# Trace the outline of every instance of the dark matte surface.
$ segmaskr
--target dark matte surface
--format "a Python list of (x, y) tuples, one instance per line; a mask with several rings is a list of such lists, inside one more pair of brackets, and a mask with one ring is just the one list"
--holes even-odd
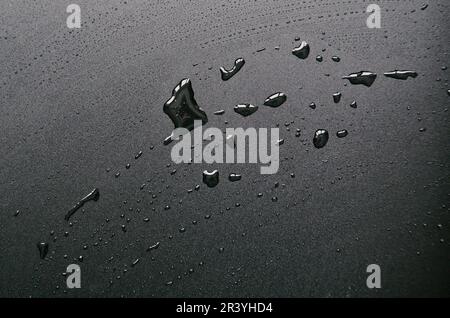
[[(376, 1), (382, 7), (382, 29), (368, 29), (365, 24), (368, 1), (254, 1), (197, 1), (175, 0), (77, 1), (82, 10), (82, 29), (70, 31), (65, 25), (67, 1), (6, 1), (1, 1), (0, 64), (0, 146), (0, 295), (6, 297), (51, 296), (98, 297), (118, 296), (275, 297), (334, 296), (450, 296), (450, 221), (450, 171), (448, 71), (440, 69), (449, 64), (449, 1)], [(197, 101), (209, 116), (208, 127), (274, 127), (279, 124), (282, 139), (280, 172), (274, 176), (260, 176), (258, 165), (172, 165), (169, 147), (161, 144), (170, 132), (173, 125), (161, 109), (174, 87), (183, 77), (191, 78)], [(340, 77), (364, 69), (380, 74), (371, 88), (350, 85)], [(81, 263), (82, 289), (67, 291), (63, 274), (69, 263)], [(68, 210), (95, 187), (101, 189), (99, 202), (88, 202), (71, 219), (71, 226), (63, 219)], [(366, 266), (374, 262), (382, 266), (382, 290), (366, 289)], [(230, 67), (237, 57), (245, 57), (246, 63), (242, 70), (226, 83), (220, 79), (219, 66)], [(202, 169), (220, 169), (220, 185), (211, 189), (202, 184)], [(311, 45), (310, 57), (302, 61), (291, 54), (297, 36)], [(261, 106), (267, 96), (278, 91), (287, 93), (288, 101), (277, 109)], [(384, 77), (381, 73), (398, 69), (418, 71), (419, 77), (402, 81)], [(330, 140), (323, 149), (315, 149), (311, 143), (315, 130), (323, 128), (330, 130)], [(247, 119), (233, 112), (234, 104), (251, 103), (261, 108)], [(40, 260), (36, 242), (50, 242), (47, 259)], [(242, 174), (242, 180), (232, 183), (226, 179), (230, 172)], [(342, 128), (349, 131), (347, 138), (337, 139), (335, 133)], [(343, 92), (340, 104), (333, 104), (332, 93)], [(159, 241), (160, 248), (146, 253), (147, 247)], [(211, 114), (220, 108), (227, 111), (222, 117)], [(324, 56), (322, 64), (315, 61), (317, 53)], [(331, 60), (333, 54), (341, 58), (339, 64)], [(133, 158), (140, 150), (144, 153), (138, 160)], [(315, 111), (308, 106), (311, 102), (318, 104)], [(301, 129), (301, 137), (295, 137), (296, 128)], [(187, 193), (198, 184), (201, 190)], [(348, 106), (355, 99), (358, 109)], [(430, 4), (426, 10), (420, 9), (424, 2)], [(130, 266), (139, 257), (139, 264)]]

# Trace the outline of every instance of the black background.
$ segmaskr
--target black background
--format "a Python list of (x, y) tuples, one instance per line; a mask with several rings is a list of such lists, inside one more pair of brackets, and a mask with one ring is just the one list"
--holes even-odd
[[(66, 1), (2, 1), (0, 39), (0, 210), (0, 295), (4, 297), (140, 297), (363, 297), (450, 296), (449, 249), (449, 158), (448, 71), (441, 68), (449, 65), (448, 0), (429, 1), (427, 10), (420, 10), (424, 1), (376, 1), (382, 9), (382, 29), (369, 29), (366, 25), (368, 1), (292, 1), (288, 0), (190, 1), (184, 0), (152, 1), (77, 1), (81, 8), (82, 28), (70, 30), (66, 25)], [(207, 127), (281, 127), (281, 164), (278, 174), (267, 176), (259, 175), (259, 165), (173, 165), (169, 147), (161, 144), (174, 127), (161, 108), (176, 84), (186, 76), (192, 81), (197, 101), (209, 116)], [(340, 77), (361, 70), (375, 71), (379, 76), (371, 88), (350, 85)], [(100, 188), (100, 201), (88, 203), (71, 218), (72, 226), (63, 219), (67, 211), (94, 187)], [(68, 291), (63, 274), (70, 263), (79, 263), (82, 271), (82, 289)], [(370, 291), (366, 286), (366, 266), (373, 263), (382, 266), (382, 289)], [(238, 56), (246, 59), (245, 67), (228, 82), (220, 81), (219, 66), (230, 67)], [(289, 100), (277, 109), (261, 106), (265, 98), (278, 90), (287, 94)], [(310, 57), (302, 61), (291, 54), (297, 36), (311, 45)], [(402, 81), (384, 77), (381, 73), (398, 69), (417, 70), (419, 77)], [(221, 182), (211, 190), (202, 183), (202, 169), (220, 170)], [(329, 129), (331, 139), (323, 149), (315, 149), (311, 143), (315, 129)], [(231, 110), (238, 102), (259, 105), (259, 111), (245, 119)], [(49, 242), (50, 249), (45, 261), (39, 258), (37, 242)], [(231, 183), (226, 179), (230, 172), (242, 174), (242, 181)], [(340, 104), (333, 104), (332, 94), (340, 90), (343, 96)], [(334, 133), (342, 128), (349, 131), (347, 138), (337, 139)], [(146, 253), (148, 246), (161, 242), (159, 249)], [(222, 117), (211, 114), (220, 108), (227, 111)], [(342, 58), (338, 64), (330, 60), (333, 54)], [(321, 64), (314, 59), (319, 53), (325, 58)], [(355, 99), (359, 108), (355, 109), (348, 106)], [(144, 153), (138, 160), (133, 158), (140, 150)], [(296, 128), (301, 129), (301, 137), (295, 137)], [(198, 184), (201, 190), (187, 193)], [(311, 102), (318, 104), (315, 110), (308, 107)]]

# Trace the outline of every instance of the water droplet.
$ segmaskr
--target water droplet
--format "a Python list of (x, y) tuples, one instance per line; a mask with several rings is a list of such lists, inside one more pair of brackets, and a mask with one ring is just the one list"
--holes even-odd
[(281, 91), (270, 96), (265, 100), (264, 105), (272, 107), (278, 107), (284, 103), (287, 99), (287, 96), (283, 93)]
[(334, 93), (333, 96), (334, 103), (339, 103), (341, 99), (342, 95), (340, 92), (336, 92), (338, 93)]
[(316, 109), (316, 104), (313, 102), (311, 102), (309, 106), (311, 109)]
[(370, 87), (374, 82), (377, 76), (377, 74), (372, 72), (366, 71), (359, 71), (361, 72), (353, 73), (349, 74), (348, 76), (344, 76), (343, 79), (348, 79), (351, 84), (358, 85), (366, 85), (364, 86)]
[(343, 138), (347, 136), (348, 135), (348, 131), (344, 129), (342, 130), (337, 131), (336, 135), (337, 135), (338, 138)]
[(309, 55), (310, 51), (310, 47), (308, 43), (306, 41), (302, 41), (299, 47), (294, 48), (292, 52), (292, 54), (296, 56), (301, 59), (306, 59)]
[(318, 62), (322, 62), (323, 60), (323, 56), (319, 55), (316, 56), (316, 61)]
[(194, 127), (194, 120), (201, 120), (204, 125), (208, 120), (206, 114), (198, 105), (194, 97), (194, 93), (190, 79), (184, 79), (173, 89), (171, 98), (163, 105), (163, 111), (167, 114), (174, 124), (175, 128), (182, 127), (192, 130)]
[(417, 72), (413, 71), (409, 71), (405, 70), (404, 71), (396, 70), (394, 71), (384, 73), (385, 76), (388, 77), (396, 79), (405, 80), (409, 78), (410, 77), (415, 78), (418, 76)]
[(238, 174), (232, 173), (229, 176), (229, 181), (233, 182), (241, 180), (242, 176)]
[(140, 158), (142, 156), (143, 152), (141, 151), (139, 151), (135, 156), (135, 158), (136, 160)]
[(350, 107), (355, 108), (357, 108), (357, 103), (358, 102), (354, 101), (350, 104)]
[(215, 115), (223, 115), (225, 112), (226, 111), (222, 109), (222, 110), (215, 111), (214, 114)]
[(155, 244), (148, 247), (147, 250), (148, 251), (159, 249), (157, 248), (160, 246), (160, 242), (156, 242)]
[(39, 251), (40, 257), (41, 259), (45, 259), (46, 256), (48, 252), (49, 248), (49, 244), (45, 242), (41, 242), (37, 244), (37, 246)]
[(229, 80), (232, 77), (244, 66), (245, 62), (246, 61), (242, 58), (239, 58), (235, 60), (233, 68), (229, 70), (224, 69), (226, 68), (221, 67), (220, 70), (222, 80), (225, 81)]
[(254, 113), (258, 110), (258, 106), (256, 106), (249, 104), (239, 104), (234, 107), (234, 111), (239, 114), (245, 117), (250, 115)]
[(93, 201), (98, 201), (99, 197), (99, 189), (97, 188), (95, 188), (87, 195), (80, 200), (73, 208), (68, 211), (65, 217), (65, 220), (68, 221), (71, 216), (87, 202), (92, 200)]
[(340, 62), (341, 58), (340, 60), (340, 57), (336, 56), (332, 56), (332, 60), (335, 62)]
[(313, 140), (313, 143), (316, 148), (320, 148), (324, 147), (327, 143), (329, 138), (329, 134), (327, 130), (323, 129), (320, 129), (315, 132)]
[(206, 170), (204, 170), (203, 173), (203, 183), (204, 183), (209, 187), (215, 187), (219, 182), (219, 174), (218, 170), (215, 170), (211, 172), (209, 172)]

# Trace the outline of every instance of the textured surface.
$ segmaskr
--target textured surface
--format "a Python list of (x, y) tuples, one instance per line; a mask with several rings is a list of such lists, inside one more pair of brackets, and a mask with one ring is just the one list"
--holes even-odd
[[(66, 26), (66, 1), (4, 1), (0, 2), (2, 15), (0, 31), (0, 212), (0, 295), (12, 297), (45, 296), (160, 296), (235, 297), (244, 296), (287, 297), (321, 296), (450, 296), (450, 201), (450, 168), (448, 70), (441, 69), (449, 64), (449, 1), (430, 1), (427, 10), (421, 10), (423, 0), (376, 1), (382, 7), (382, 29), (366, 28), (368, 0), (333, 1), (253, 0), (80, 1), (83, 27), (70, 31)], [(260, 176), (258, 165), (172, 165), (169, 146), (161, 145), (174, 126), (161, 109), (175, 86), (183, 77), (191, 78), (197, 101), (209, 116), (208, 127), (280, 127), (282, 163), (278, 175)], [(278, 108), (263, 107), (246, 119), (232, 111), (235, 104), (250, 103), (261, 106), (267, 96), (279, 91), (287, 94), (287, 102)], [(365, 69), (380, 74), (372, 87), (352, 86), (340, 77)], [(82, 289), (66, 290), (64, 272), (69, 263), (81, 263)], [(382, 289), (366, 289), (366, 266), (374, 262), (382, 266)], [(99, 202), (88, 202), (67, 222), (63, 219), (69, 209), (96, 186), (101, 190)], [(239, 56), (247, 61), (241, 71), (226, 83), (220, 79), (219, 67), (230, 68)], [(218, 169), (222, 178), (218, 186), (211, 189), (202, 184), (202, 169)], [(415, 70), (420, 76), (403, 81), (384, 77), (381, 73), (398, 69)], [(302, 61), (291, 54), (298, 37), (311, 45), (310, 57)], [(325, 128), (331, 133), (326, 147), (316, 150), (311, 143), (315, 130)], [(40, 260), (37, 242), (49, 242), (47, 259)], [(232, 183), (225, 178), (231, 172), (242, 174), (242, 180)], [(339, 140), (334, 134), (341, 129), (349, 130), (348, 136)], [(333, 104), (332, 93), (342, 92), (341, 103)], [(160, 248), (146, 253), (147, 246), (160, 242)], [(227, 110), (221, 117), (211, 114), (220, 108)], [(317, 54), (324, 55), (322, 64), (314, 60)], [(339, 64), (331, 60), (333, 54), (341, 58)], [(296, 128), (301, 129), (301, 137), (295, 137)], [(140, 151), (144, 152), (138, 160), (133, 157)], [(356, 99), (358, 108), (348, 106)], [(198, 183), (201, 189), (189, 193)]]

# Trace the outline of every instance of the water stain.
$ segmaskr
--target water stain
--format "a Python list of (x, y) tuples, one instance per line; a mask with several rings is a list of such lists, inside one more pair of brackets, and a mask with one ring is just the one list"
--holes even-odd
[(226, 81), (232, 78), (235, 74), (239, 72), (240, 70), (244, 65), (245, 64), (245, 60), (243, 58), (239, 58), (235, 60), (233, 68), (229, 70), (224, 69), (226, 68), (220, 67), (220, 69), (221, 77), (223, 81)]

